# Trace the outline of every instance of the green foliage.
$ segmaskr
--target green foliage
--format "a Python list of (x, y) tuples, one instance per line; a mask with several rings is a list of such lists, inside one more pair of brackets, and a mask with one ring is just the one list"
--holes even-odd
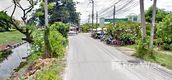
[(3, 11), (0, 11), (0, 32), (5, 31), (9, 31), (9, 28), (13, 27), (12, 26), (10, 22), (12, 21), (10, 21), (11, 17), (7, 15), (7, 13)]
[(37, 31), (37, 30), (32, 33), (33, 38), (32, 49), (34, 52), (43, 52), (44, 48), (44, 32), (42, 31)]
[[(157, 7), (156, 20), (157, 23), (162, 21), (165, 16), (169, 14), (163, 9), (158, 9)], [(151, 21), (152, 17), (153, 6), (152, 6), (147, 10), (146, 9), (145, 14), (146, 20), (147, 22), (151, 22), (152, 20)]]
[(65, 52), (65, 48), (66, 42), (67, 40), (57, 31), (50, 31), (50, 33), (49, 37), (50, 43), (52, 50), (53, 57), (58, 57), (56, 58), (60, 57), (63, 57)]
[(118, 40), (122, 41), (124, 45), (128, 44), (132, 44), (135, 43), (135, 39), (139, 36), (139, 30), (140, 32), (139, 24), (135, 22), (117, 22), (114, 28), (111, 24), (107, 25), (108, 26), (107, 29), (107, 33), (108, 35), (112, 35), (116, 40)]
[(50, 30), (54, 30), (53, 31), (55, 30), (59, 32), (64, 36), (62, 37), (66, 37), (66, 39), (69, 31), (69, 26), (68, 25), (61, 22), (56, 22), (50, 26)]
[(1, 62), (9, 56), (12, 52), (10, 49), (9, 51), (3, 52), (0, 51), (0, 62)]
[[(65, 48), (67, 44), (67, 38), (68, 26), (65, 24), (60, 22), (56, 22), (58, 23), (55, 23), (49, 27), (50, 32), (48, 36), (50, 44), (50, 46), (52, 50), (52, 57), (58, 57), (56, 58), (62, 57), (64, 56)], [(44, 32), (42, 31), (34, 31), (32, 35), (33, 35), (33, 39), (34, 41), (32, 45), (32, 50), (35, 52), (43, 52), (44, 50), (45, 45), (44, 40)]]
[(161, 48), (165, 50), (172, 51), (172, 44), (168, 44), (166, 43), (162, 45), (161, 44)]
[(81, 26), (82, 32), (89, 32), (89, 31), (91, 28), (91, 24), (85, 23), (87, 24), (84, 24)]
[(146, 41), (140, 40), (138, 40), (136, 49), (136, 53), (135, 56), (142, 59), (146, 59), (149, 58), (153, 60), (156, 60), (155, 55), (154, 56), (155, 51), (151, 49), (149, 49), (149, 40), (144, 40)]
[[(60, 21), (64, 23), (68, 23), (79, 24), (80, 18), (79, 19), (79, 14), (77, 11), (76, 13), (75, 2), (72, 1), (74, 0), (57, 0), (59, 1), (55, 0), (49, 0), (48, 3), (49, 3), (48, 6), (48, 13), (50, 17), (49, 22), (49, 23), (53, 24), (55, 22)], [(44, 5), (43, 1), (40, 5), (40, 8), (36, 10), (36, 17), (38, 20), (36, 21), (38, 21), (40, 26), (43, 26), (45, 21), (44, 20), (44, 7), (43, 3)]]
[(35, 80), (62, 80), (60, 75), (62, 74), (60, 74), (64, 67), (62, 63), (57, 61), (55, 61), (51, 66), (45, 69), (37, 74), (36, 75)]
[(160, 38), (162, 38), (162, 41), (168, 43), (172, 43), (172, 35), (169, 34), (172, 34), (172, 22), (171, 24), (172, 20), (172, 14), (170, 14), (166, 16), (161, 23), (158, 24), (158, 29), (157, 33)]

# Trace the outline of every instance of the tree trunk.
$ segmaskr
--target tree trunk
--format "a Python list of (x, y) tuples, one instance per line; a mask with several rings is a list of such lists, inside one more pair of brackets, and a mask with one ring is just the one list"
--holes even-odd
[(145, 19), (144, 6), (144, 0), (140, 0), (140, 9), (141, 19), (141, 23), (142, 33), (142, 37), (143, 43), (146, 39), (146, 28)]
[(153, 49), (153, 45), (154, 35), (155, 26), (156, 14), (156, 8), (157, 0), (154, 0), (153, 5), (152, 19), (151, 29), (150, 38), (150, 48)]
[(33, 41), (32, 37), (30, 33), (26, 33), (24, 34), (26, 38), (22, 38), (22, 40), (24, 40), (30, 43), (34, 42)]

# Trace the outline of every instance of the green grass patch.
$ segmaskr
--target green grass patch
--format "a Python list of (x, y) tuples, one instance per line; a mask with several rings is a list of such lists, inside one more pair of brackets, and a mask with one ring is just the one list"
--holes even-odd
[(17, 43), (22, 41), (22, 39), (20, 38), (24, 37), (24, 35), (17, 31), (11, 31), (7, 32), (0, 32), (0, 45), (5, 45), (11, 43)]
[(63, 72), (64, 66), (63, 62), (59, 62), (57, 59), (52, 65), (42, 71), (38, 72), (36, 75), (36, 79), (34, 80), (62, 80), (61, 75), (60, 77), (62, 70)]
[(172, 69), (172, 61), (171, 63), (172, 59), (172, 56), (170, 55), (165, 54), (161, 53), (157, 53), (153, 56), (155, 56), (155, 60), (152, 59), (147, 57), (148, 58), (144, 58), (145, 60), (157, 63), (170, 69)]

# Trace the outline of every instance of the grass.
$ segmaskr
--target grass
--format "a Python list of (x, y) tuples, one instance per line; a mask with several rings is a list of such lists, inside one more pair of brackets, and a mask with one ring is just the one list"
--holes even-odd
[(0, 45), (5, 45), (11, 43), (17, 43), (22, 41), (22, 39), (20, 38), (24, 37), (24, 35), (17, 31), (11, 31), (7, 32), (0, 32)]
[[(141, 59), (148, 61), (159, 64), (162, 66), (169, 68), (167, 69), (172, 69), (172, 55), (166, 54), (161, 52), (164, 52), (164, 50), (159, 51), (156, 49), (155, 48), (153, 52), (154, 56), (155, 57), (151, 57), (149, 56), (151, 55), (147, 54)], [(137, 49), (136, 48), (137, 45), (135, 44), (133, 45), (128, 45), (123, 47), (125, 47), (133, 49)], [(135, 54), (135, 56), (136, 56), (136, 55)]]
[(64, 64), (63, 63), (56, 60), (52, 65), (42, 71), (38, 72), (36, 75), (36, 79), (34, 80), (62, 80), (61, 76), (60, 76), (62, 71), (63, 71), (64, 68)]
[(172, 59), (172, 56), (170, 55), (165, 54), (161, 53), (157, 53), (153, 56), (155, 56), (155, 60), (151, 59), (153, 58), (148, 57), (144, 58), (144, 60), (149, 61), (156, 63), (157, 63), (170, 69), (172, 69), (172, 61), (171, 63)]
[[(172, 69), (172, 61), (171, 63), (172, 59), (172, 55), (169, 55), (161, 52), (164, 52), (164, 50), (159, 51), (156, 49), (154, 49), (154, 58), (156, 59), (154, 59), (151, 57), (147, 55), (143, 58), (144, 60), (149, 61), (151, 62), (161, 64), (159, 65), (169, 68), (167, 69)], [(123, 47), (125, 47), (133, 49), (137, 49), (136, 48), (137, 45), (135, 44), (133, 45), (128, 45)]]
[[(43, 66), (45, 67), (41, 70), (35, 73), (35, 75), (34, 79), (31, 78), (31, 80), (58, 80), (62, 80), (61, 73), (64, 69), (64, 62), (59, 60), (56, 58), (56, 59), (53, 63), (53, 64), (47, 66)], [(43, 53), (39, 52), (35, 52), (33, 53), (29, 56), (27, 57), (27, 61), (22, 64), (21, 67), (15, 69), (18, 71), (24, 67), (29, 65), (36, 61), (37, 60), (42, 57)], [(26, 80), (21, 76), (19, 80)]]

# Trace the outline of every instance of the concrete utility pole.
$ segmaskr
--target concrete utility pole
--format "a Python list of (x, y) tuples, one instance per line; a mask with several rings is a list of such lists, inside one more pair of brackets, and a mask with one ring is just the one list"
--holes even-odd
[(116, 5), (114, 5), (113, 16), (113, 27), (115, 27), (115, 22), (117, 21), (115, 21), (116, 9)]
[(97, 33), (98, 23), (98, 10), (96, 13), (96, 31)]
[(90, 23), (90, 13), (88, 16), (88, 23)]
[(157, 0), (154, 0), (153, 2), (153, 6), (152, 19), (151, 31), (150, 36), (151, 34), (150, 41), (150, 48), (153, 49), (153, 45), (154, 35), (155, 25), (156, 21), (155, 23), (156, 19), (156, 8)]
[(44, 4), (45, 16), (45, 28), (44, 37), (45, 47), (45, 51), (44, 58), (50, 58), (51, 56), (51, 49), (48, 36), (49, 35), (48, 24), (48, 9), (47, 4), (48, 6), (48, 0), (44, 0)]
[(141, 21), (142, 35), (142, 40), (145, 41), (146, 37), (146, 28), (145, 19), (144, 6), (144, 0), (140, 0), (140, 11), (141, 17)]
[(94, 23), (94, 0), (91, 0), (92, 6), (92, 29), (93, 31)]
[(45, 13), (45, 27), (48, 27), (48, 9), (47, 4), (48, 6), (48, 1), (47, 0), (43, 0), (45, 1), (44, 5), (45, 3), (44, 7)]

